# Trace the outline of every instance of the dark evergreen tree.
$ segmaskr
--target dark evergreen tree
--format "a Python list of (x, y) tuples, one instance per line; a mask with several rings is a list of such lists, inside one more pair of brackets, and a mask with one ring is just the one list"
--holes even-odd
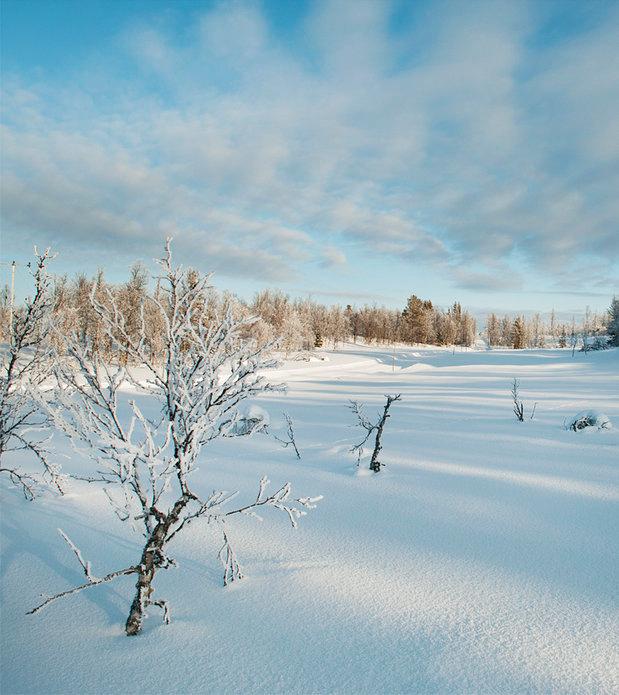
[(512, 330), (512, 345), (514, 349), (521, 349), (525, 348), (526, 344), (526, 326), (523, 317), (516, 317), (513, 323)]
[(610, 344), (614, 346), (619, 346), (619, 300), (614, 296), (608, 311), (608, 317), (607, 330), (610, 340)]

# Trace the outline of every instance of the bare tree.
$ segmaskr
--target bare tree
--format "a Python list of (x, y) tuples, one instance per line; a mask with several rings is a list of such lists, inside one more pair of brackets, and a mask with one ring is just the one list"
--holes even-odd
[(585, 312), (584, 320), (582, 325), (581, 338), (582, 345), (581, 350), (586, 356), (589, 350), (589, 340), (591, 332), (592, 321), (591, 320), (591, 314), (589, 306), (587, 306)]
[(8, 343), (1, 345), (2, 359), (0, 377), (0, 473), (7, 475), (14, 484), (20, 487), (26, 499), (34, 499), (40, 479), (5, 463), (7, 454), (24, 451), (34, 456), (42, 466), (44, 479), (62, 493), (61, 481), (58, 467), (50, 463), (46, 445), (48, 420), (31, 395), (32, 389), (37, 389), (49, 374), (49, 336), (51, 328), (52, 297), (46, 267), (51, 257), (49, 249), (40, 254), (35, 247), (36, 260), (31, 271), (35, 286), (33, 297), (27, 299), (23, 308), (15, 312), (10, 311)]
[(511, 392), (513, 403), (513, 411), (518, 421), (524, 421), (524, 403), (520, 400), (519, 391), (519, 380), (515, 378), (513, 380)]
[(288, 413), (284, 412), (283, 416), (287, 424), (287, 439), (280, 438), (279, 436), (272, 433), (273, 437), (285, 448), (292, 446), (295, 452), (297, 459), (301, 460), (301, 456), (296, 443), (295, 434), (292, 419)]
[(574, 357), (574, 356), (578, 341), (578, 334), (576, 331), (575, 320), (573, 317), (572, 319), (570, 335), (570, 345), (572, 349), (571, 356)]
[[(236, 320), (230, 311), (218, 318), (204, 316), (209, 293), (209, 276), (188, 277), (188, 272), (172, 265), (169, 242), (162, 262), (159, 299), (143, 298), (153, 303), (163, 326), (163, 364), (154, 361), (146, 337), (144, 304), (140, 311), (139, 327), (132, 326), (131, 333), (111, 291), (104, 305), (92, 294), (93, 309), (101, 321), (112, 344), (116, 362), (111, 364), (73, 338), (67, 346), (69, 359), (57, 361), (55, 373), (59, 386), (44, 402), (55, 424), (73, 439), (83, 444), (98, 467), (92, 481), (101, 481), (117, 515), (123, 520), (139, 524), (144, 544), (135, 564), (94, 579), (71, 542), (67, 541), (83, 566), (88, 582), (45, 599), (31, 614), (59, 598), (126, 575), (137, 575), (136, 591), (125, 626), (126, 635), (139, 634), (148, 605), (161, 607), (166, 623), (170, 617), (166, 601), (153, 599), (155, 573), (175, 565), (166, 553), (168, 544), (188, 525), (199, 519), (221, 525), (224, 541), (220, 556), (224, 564), (224, 584), (243, 576), (226, 531), (226, 521), (234, 514), (254, 514), (259, 507), (272, 507), (286, 513), (293, 526), (320, 498), (291, 498), (291, 487), (288, 482), (273, 494), (266, 494), (267, 478), (261, 479), (256, 500), (231, 510), (226, 507), (236, 495), (218, 491), (204, 497), (194, 490), (191, 479), (204, 445), (221, 436), (234, 436), (239, 419), (239, 403), (257, 394), (279, 388), (267, 382), (262, 372), (275, 364), (267, 355), (273, 346), (258, 347), (243, 337), (248, 320)], [(120, 387), (127, 383), (157, 402), (161, 409), (154, 421), (146, 415), (135, 400), (123, 401)], [(120, 413), (127, 405), (131, 416), (128, 424)]]
[(379, 472), (382, 465), (378, 459), (379, 454), (382, 448), (381, 442), (383, 431), (387, 418), (390, 417), (389, 410), (393, 402), (401, 400), (401, 394), (395, 395), (386, 395), (386, 402), (381, 417), (374, 423), (367, 418), (363, 410), (363, 406), (356, 401), (351, 401), (351, 410), (356, 415), (359, 426), (366, 430), (366, 434), (363, 440), (351, 448), (351, 452), (356, 452), (359, 463), (363, 454), (365, 445), (373, 433), (375, 433), (375, 440), (369, 468), (375, 472)]

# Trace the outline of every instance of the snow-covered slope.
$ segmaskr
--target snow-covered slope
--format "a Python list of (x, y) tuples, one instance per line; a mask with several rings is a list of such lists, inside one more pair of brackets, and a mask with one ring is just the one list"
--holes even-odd
[[(288, 381), (289, 391), (259, 399), (271, 418), (271, 428), (283, 434), (283, 409), (293, 417), (302, 460), (267, 436), (218, 441), (206, 451), (195, 488), (241, 490), (241, 499), (255, 496), (258, 478), (265, 472), (275, 485), (291, 479), (296, 491), (325, 498), (293, 531), (279, 515), (266, 515), (262, 523), (243, 517), (229, 527), (247, 578), (224, 590), (216, 554), (221, 540), (210, 526), (194, 524), (169, 551), (180, 567), (156, 575), (157, 594), (170, 600), (173, 623), (166, 627), (153, 612), (139, 638), (126, 638), (122, 631), (135, 581), (130, 577), (68, 597), (33, 616), (25, 615), (43, 592), (54, 593), (79, 583), (84, 575), (55, 529), (64, 528), (100, 575), (134, 561), (140, 542), (113, 514), (100, 489), (75, 482), (62, 500), (50, 494), (29, 504), (4, 483), (2, 490), (2, 693), (308, 693), (619, 692), (617, 583), (619, 523), (619, 350), (570, 357), (570, 351), (457, 351), (372, 348), (348, 345), (338, 352), (325, 352), (326, 361), (284, 363), (273, 379)], [(381, 406), (386, 393), (402, 393), (403, 401), (394, 404), (385, 432), (381, 459), (388, 467), (378, 475), (358, 476), (349, 447), (360, 438), (347, 404), (349, 398), (366, 402), (368, 415)], [(581, 410), (600, 409), (616, 425), (612, 430), (567, 432), (562, 424)], [(509, 393), (513, 377), (519, 378), (526, 421), (515, 421)], [(83, 470), (87, 463), (57, 436), (67, 470)], [(535, 419), (528, 419), (536, 401)]]

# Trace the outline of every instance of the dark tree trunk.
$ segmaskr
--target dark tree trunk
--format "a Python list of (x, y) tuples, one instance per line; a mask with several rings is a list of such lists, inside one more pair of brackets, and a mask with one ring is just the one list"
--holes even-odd
[(154, 591), (152, 584), (157, 569), (163, 565), (168, 566), (165, 562), (165, 555), (163, 551), (171, 530), (179, 522), (181, 513), (192, 498), (190, 494), (184, 493), (182, 497), (175, 503), (171, 511), (166, 515), (156, 512), (159, 519), (158, 523), (148, 537), (143, 550), (140, 565), (140, 569), (135, 594), (126, 623), (125, 630), (128, 636), (138, 635), (141, 630), (146, 608), (153, 603), (151, 597)]
[(125, 628), (127, 636), (137, 635), (141, 630), (145, 611), (150, 602), (153, 591), (152, 583), (158, 566), (165, 541), (165, 535), (156, 533), (163, 527), (160, 523), (147, 540), (141, 557), (140, 568), (135, 594)]
[(382, 448), (381, 441), (382, 435), (386, 420), (390, 416), (388, 411), (392, 403), (400, 399), (400, 394), (393, 396), (387, 396), (387, 401), (384, 407), (384, 411), (380, 421), (379, 422), (376, 431), (375, 446), (372, 455), (369, 468), (375, 472), (379, 472), (381, 468), (381, 464), (378, 458), (378, 456)]

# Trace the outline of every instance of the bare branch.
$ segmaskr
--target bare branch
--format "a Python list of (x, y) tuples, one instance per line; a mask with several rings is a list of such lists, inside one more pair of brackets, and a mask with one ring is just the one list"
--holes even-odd
[(108, 574), (103, 577), (72, 588), (49, 597), (34, 608), (26, 612), (29, 616), (39, 611), (51, 603), (61, 598), (101, 584), (109, 582), (121, 576), (133, 574), (139, 571), (139, 568), (135, 567), (131, 567), (116, 571)]
[(59, 528), (58, 531), (62, 538), (63, 538), (74, 553), (83, 569), (86, 577), (90, 583), (96, 582), (98, 578), (92, 575), (90, 569), (90, 562), (84, 560), (82, 556), (81, 551), (77, 547), (64, 532), (63, 530)]
[(277, 441), (281, 443), (284, 448), (289, 448), (287, 447), (292, 446), (295, 452), (297, 459), (301, 460), (301, 456), (297, 446), (295, 438), (295, 434), (293, 424), (291, 417), (285, 412), (283, 414), (285, 420), (287, 424), (287, 439), (281, 439), (277, 434), (272, 433), (272, 435)]

